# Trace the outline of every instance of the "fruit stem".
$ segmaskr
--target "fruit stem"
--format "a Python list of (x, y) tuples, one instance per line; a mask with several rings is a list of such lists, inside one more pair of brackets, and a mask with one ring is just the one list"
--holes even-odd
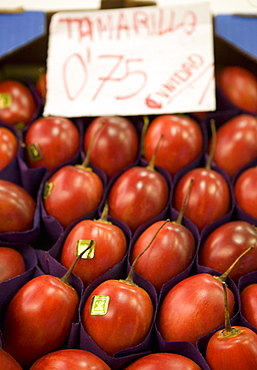
[(191, 189), (194, 179), (192, 178), (191, 177), (190, 181), (187, 191), (187, 192), (184, 199), (178, 216), (176, 221), (175, 221), (176, 223), (181, 225), (182, 224), (182, 220), (184, 215), (184, 211), (186, 206), (187, 200), (191, 191)]
[(157, 144), (155, 150), (151, 159), (147, 167), (148, 169), (153, 170), (154, 170), (155, 164), (157, 153), (158, 150), (162, 139), (164, 136), (164, 134), (161, 134)]
[(255, 248), (253, 247), (255, 246), (251, 246), (243, 252), (231, 265), (222, 275), (218, 276), (214, 276), (214, 278), (215, 278), (221, 282), (222, 284), (225, 283), (228, 276), (235, 266), (239, 261), (243, 257), (250, 251)]
[(89, 147), (86, 154), (85, 158), (82, 164), (82, 167), (87, 167), (90, 161), (90, 158), (94, 143), (97, 135), (102, 128), (105, 123), (105, 121), (101, 121), (90, 142)]
[(107, 219), (109, 211), (109, 207), (107, 199), (106, 201), (100, 218), (95, 221), (101, 222), (107, 224), (111, 224), (113, 223), (107, 220)]
[(212, 138), (210, 151), (209, 153), (209, 157), (205, 166), (206, 169), (211, 169), (211, 165), (213, 158), (215, 150), (216, 144), (216, 133), (215, 120), (213, 119), (211, 119), (210, 122)]
[(106, 201), (104, 206), (103, 211), (101, 215), (101, 218), (100, 219), (104, 221), (107, 221), (107, 218), (109, 210), (109, 206), (107, 201)]
[(144, 156), (145, 152), (145, 145), (144, 147), (145, 141), (145, 135), (149, 125), (149, 117), (146, 115), (144, 115), (143, 118), (143, 123), (144, 123), (143, 125), (141, 137), (141, 156)]
[(95, 241), (91, 240), (88, 246), (77, 256), (76, 257), (72, 264), (63, 277), (59, 279), (62, 281), (62, 282), (69, 285), (68, 281), (77, 262), (82, 256), (85, 252), (91, 248), (94, 242)]
[(226, 282), (223, 281), (222, 283), (224, 295), (225, 316), (225, 329), (221, 331), (222, 338), (223, 337), (230, 337), (236, 335), (240, 333), (240, 330), (237, 328), (231, 326), (230, 316), (229, 311), (228, 303), (227, 290), (227, 286)]
[(23, 135), (22, 133), (25, 126), (23, 123), (17, 123), (15, 126), (15, 128), (17, 135), (19, 143), (22, 148), (26, 148), (26, 145), (23, 139)]
[(150, 242), (144, 250), (139, 254), (137, 256), (133, 262), (130, 269), (129, 273), (127, 277), (124, 281), (127, 283), (132, 284), (130, 285), (135, 285), (133, 281), (133, 278), (136, 264), (138, 260), (150, 247), (156, 237), (160, 231), (165, 225), (166, 223), (170, 222), (170, 219), (166, 219), (168, 220), (165, 220), (155, 233), (152, 238)]

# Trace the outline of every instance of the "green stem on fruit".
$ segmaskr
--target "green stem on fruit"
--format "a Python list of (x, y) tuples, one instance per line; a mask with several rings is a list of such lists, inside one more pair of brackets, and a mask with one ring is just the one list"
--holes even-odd
[(240, 334), (241, 330), (239, 328), (233, 327), (231, 325), (229, 310), (228, 304), (227, 289), (227, 285), (226, 280), (228, 276), (231, 271), (239, 261), (242, 258), (250, 251), (255, 247), (251, 246), (243, 252), (225, 272), (220, 276), (213, 276), (218, 280), (222, 283), (222, 284), (224, 295), (224, 299), (225, 319), (225, 327), (220, 333), (220, 337), (225, 338), (229, 338), (237, 335)]
[(227, 290), (227, 286), (226, 282), (223, 281), (222, 283), (224, 294), (224, 298), (225, 316), (225, 329), (221, 331), (220, 335), (223, 337), (228, 338), (237, 335), (241, 332), (240, 329), (231, 326), (231, 324), (229, 310), (228, 303)]
[(108, 201), (106, 200), (102, 213), (100, 218), (94, 221), (96, 221), (101, 222), (107, 224), (112, 224), (112, 222), (108, 221), (107, 216), (108, 218), (109, 208)]
[(190, 194), (192, 186), (194, 179), (192, 178), (191, 177), (190, 181), (187, 191), (187, 192), (184, 199), (178, 216), (176, 221), (175, 221), (176, 223), (181, 225), (182, 224), (182, 220), (184, 215), (184, 212), (188, 198)]
[(139, 254), (137, 256), (133, 262), (130, 269), (129, 273), (126, 279), (121, 281), (132, 285), (136, 285), (133, 281), (134, 272), (135, 270), (136, 264), (138, 260), (150, 247), (160, 231), (166, 224), (166, 223), (170, 222), (170, 219), (166, 219), (168, 220), (165, 220), (155, 233), (150, 242), (144, 250)]
[(23, 140), (23, 130), (25, 126), (26, 125), (22, 122), (15, 124), (15, 128), (17, 135), (19, 143), (22, 148), (25, 148), (26, 146), (25, 142)]
[(235, 266), (247, 253), (253, 249), (254, 249), (254, 246), (251, 246), (243, 252), (231, 265), (222, 275), (218, 276), (214, 276), (214, 278), (218, 280), (222, 283), (225, 283), (228, 276)]
[(143, 118), (143, 123), (144, 123), (143, 125), (141, 137), (141, 156), (143, 157), (145, 153), (145, 145), (144, 147), (145, 142), (145, 138), (146, 132), (148, 128), (149, 124), (150, 120), (149, 122), (149, 117), (146, 115), (144, 115)]
[(216, 130), (215, 123), (214, 119), (211, 119), (210, 122), (212, 137), (211, 146), (209, 154), (209, 157), (207, 162), (205, 166), (206, 169), (211, 169), (211, 165), (213, 158), (215, 150), (216, 144)]
[(89, 244), (75, 259), (70, 267), (62, 278), (59, 279), (65, 284), (69, 285), (68, 281), (77, 262), (83, 255), (85, 252), (91, 248), (94, 242), (92, 239)]
[(156, 146), (155, 150), (151, 159), (147, 167), (148, 169), (153, 170), (154, 170), (156, 158), (159, 147), (162, 139), (164, 135), (165, 134), (161, 134), (161, 135)]
[(93, 136), (91, 141), (90, 142), (89, 147), (86, 154), (85, 158), (81, 166), (86, 168), (87, 167), (88, 167), (90, 160), (90, 158), (94, 143), (97, 135), (102, 128), (105, 123), (105, 121), (101, 121), (101, 122), (98, 127)]

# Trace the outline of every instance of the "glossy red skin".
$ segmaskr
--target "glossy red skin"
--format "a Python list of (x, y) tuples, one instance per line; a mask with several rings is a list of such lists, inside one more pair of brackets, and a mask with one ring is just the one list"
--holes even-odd
[(226, 122), (218, 128), (216, 135), (216, 143), (213, 160), (219, 167), (224, 169), (228, 174), (232, 178), (238, 170), (239, 170), (245, 165), (257, 157), (257, 147), (256, 143), (257, 137), (257, 118), (247, 114), (243, 114), (234, 117)]
[(13, 248), (1, 246), (0, 249), (0, 282), (2, 282), (10, 279), (16, 276), (20, 275), (26, 271), (26, 267), (24, 259), (21, 253), (16, 250)]
[(77, 317), (79, 298), (78, 294), (74, 288), (64, 283), (56, 277), (49, 275), (41, 275), (26, 283), (14, 296), (8, 306), (4, 321), (3, 331), (4, 349), (9, 353), (23, 366), (29, 366), (42, 356), (50, 352), (61, 348), (67, 340), (73, 323)]
[(188, 190), (191, 179), (194, 179), (184, 213), (185, 217), (186, 216), (198, 227), (199, 231), (202, 231), (204, 227), (224, 216), (229, 211), (230, 203), (230, 191), (227, 183), (223, 176), (216, 171), (210, 169), (200, 168), (196, 168), (187, 172), (178, 182), (174, 190), (173, 199), (173, 205), (175, 209), (180, 210)]
[(257, 77), (253, 73), (249, 71), (245, 68), (238, 66), (229, 66), (221, 70), (219, 74), (218, 73), (217, 81), (222, 90), (228, 99), (234, 104), (243, 109), (251, 112), (257, 114)]
[(198, 119), (202, 121), (207, 117), (210, 112), (206, 111), (202, 111), (204, 112), (192, 112), (193, 116), (194, 114)]
[(47, 198), (43, 200), (44, 206), (47, 213), (48, 214), (56, 218), (64, 228), (65, 228), (73, 222), (81, 217), (86, 215), (98, 207), (103, 196), (104, 187), (101, 179), (92, 169), (79, 166), (74, 166), (68, 165), (60, 168), (47, 180), (53, 184), (53, 187)]
[(200, 248), (199, 255), (199, 261), (200, 265), (208, 267), (218, 271), (222, 273), (226, 271), (239, 256), (247, 249), (252, 246), (255, 248), (247, 255), (238, 262), (229, 275), (235, 282), (238, 282), (239, 278), (250, 272), (257, 270), (257, 228), (245, 221), (231, 221), (220, 226), (210, 233)]
[(87, 152), (90, 144), (100, 124), (104, 121), (105, 123), (101, 130), (97, 134), (90, 157), (90, 162), (105, 172), (108, 178), (111, 177), (126, 167), (132, 164), (137, 158), (139, 146), (139, 138), (135, 127), (132, 122), (124, 117), (112, 116), (102, 116), (96, 118), (90, 123), (85, 132), (84, 139), (84, 151)]
[(12, 182), (0, 179), (0, 232), (22, 232), (30, 229), (33, 227), (34, 215), (36, 207), (36, 203), (30, 194), (24, 189), (20, 186)]
[[(206, 273), (201, 273), (189, 277), (181, 281), (172, 288), (166, 295), (159, 308), (157, 319), (157, 327), (164, 340), (169, 341), (187, 341), (193, 344), (196, 344), (197, 339), (221, 326), (224, 322), (224, 296), (222, 284), (210, 274)], [(231, 317), (235, 309), (235, 301), (232, 291), (228, 289), (228, 295), (229, 309)]]
[(81, 349), (64, 349), (49, 353), (44, 356), (35, 362), (30, 368), (30, 370), (44, 370), (48, 369), (63, 370), (111, 370), (109, 366), (100, 358), (92, 353)]
[(18, 141), (16, 137), (12, 131), (4, 127), (0, 127), (0, 171), (4, 168), (16, 157), (18, 150)]
[(257, 329), (257, 309), (256, 311), (257, 303), (257, 284), (255, 283), (254, 283), (247, 286), (242, 290), (240, 294), (241, 304), (241, 310), (242, 314), (247, 321), (254, 327)]
[(245, 212), (255, 218), (257, 218), (257, 185), (256, 187), (257, 181), (257, 166), (247, 169), (239, 175), (235, 182), (234, 187), (234, 191), (235, 199), (237, 203), (241, 208)]
[(73, 270), (73, 273), (80, 277), (84, 284), (86, 286), (102, 275), (115, 265), (121, 261), (127, 252), (127, 242), (124, 232), (117, 226), (110, 223), (105, 223), (98, 220), (83, 220), (78, 223), (71, 229), (64, 242), (62, 249), (60, 262), (67, 268), (73, 263), (76, 253), (76, 244), (78, 240), (94, 240), (96, 244), (94, 258), (90, 259), (85, 259), (81, 258), (76, 264)]
[[(193, 234), (184, 226), (175, 222), (167, 222), (159, 232), (152, 243), (149, 249), (145, 251), (143, 255), (139, 259), (136, 264), (135, 271), (152, 283), (155, 288), (159, 292), (163, 284), (183, 271), (189, 266), (193, 259), (196, 249), (195, 240)], [(131, 249), (131, 262), (148, 246), (157, 231), (160, 227), (163, 221), (158, 221), (151, 225), (142, 233), (140, 235)]]
[(46, 166), (48, 170), (54, 170), (56, 167), (73, 158), (79, 149), (80, 141), (78, 129), (72, 121), (63, 117), (44, 117), (33, 122), (29, 128), (25, 136), (25, 142), (26, 146), (33, 144), (37, 144), (43, 158), (33, 162), (27, 154), (27, 162), (30, 168), (34, 168)]
[[(140, 287), (122, 282), (118, 280), (107, 280), (94, 289), (86, 301), (81, 314), (82, 323), (85, 330), (98, 345), (104, 351), (108, 354), (112, 355), (121, 350), (133, 347), (141, 343), (146, 337), (152, 325), (154, 313), (154, 308), (150, 297), (146, 291)], [(94, 295), (109, 296), (110, 298), (107, 314), (103, 315), (90, 315), (90, 308), (91, 302)]]
[(225, 338), (219, 335), (221, 331), (216, 332), (211, 338), (208, 343), (206, 351), (206, 359), (210, 366), (211, 370), (242, 370), (240, 369), (248, 370), (252, 370), (257, 368), (257, 335), (253, 331), (248, 328), (239, 326), (233, 326), (236, 328), (241, 329), (241, 333), (238, 335), (229, 338)]
[(164, 370), (162, 369), (169, 370), (176, 370), (180, 369), (187, 370), (202, 370), (195, 362), (188, 358), (184, 356), (178, 354), (172, 353), (168, 353), (162, 352), (164, 353), (155, 353), (144, 356), (137, 360), (133, 363), (122, 370)]
[(108, 199), (109, 205), (109, 215), (120, 220), (128, 225), (133, 232), (140, 226), (154, 217), (160, 214), (164, 209), (168, 201), (169, 193), (169, 188), (166, 179), (157, 171), (145, 167), (135, 166), (122, 173), (115, 181), (110, 190)]
[(38, 79), (36, 83), (36, 89), (39, 95), (43, 101), (45, 101), (47, 89), (47, 78), (46, 73), (43, 73)]
[(22, 368), (16, 360), (8, 353), (2, 349), (0, 349), (0, 361), (1, 369), (6, 370), (23, 370)]
[(165, 169), (173, 176), (180, 170), (197, 158), (203, 148), (203, 135), (199, 125), (196, 121), (186, 116), (172, 115), (162, 115), (154, 119), (147, 130), (144, 141), (145, 157), (147, 161), (150, 161), (152, 157), (158, 142), (162, 134), (164, 135), (159, 146), (156, 158), (155, 164)]
[(0, 109), (0, 120), (5, 123), (12, 126), (20, 123), (26, 125), (30, 122), (34, 115), (36, 110), (36, 103), (32, 94), (28, 88), (23, 84), (17, 81), (11, 80), (7, 80), (0, 82), (0, 93), (7, 93), (11, 95), (12, 102), (10, 107)]

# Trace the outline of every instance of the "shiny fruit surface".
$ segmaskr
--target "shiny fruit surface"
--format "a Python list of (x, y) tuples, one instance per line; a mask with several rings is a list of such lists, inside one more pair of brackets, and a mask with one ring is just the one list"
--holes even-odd
[(5, 80), (0, 82), (0, 100), (1, 104), (0, 113), (0, 120), (5, 123), (9, 125), (13, 126), (17, 124), (27, 125), (31, 120), (36, 110), (36, 103), (32, 94), (28, 87), (22, 83), (18, 81), (12, 80)]
[(33, 227), (34, 215), (36, 207), (36, 203), (30, 194), (24, 189), (20, 186), (12, 182), (0, 179), (0, 232), (20, 232), (28, 230)]
[(62, 117), (43, 117), (33, 122), (26, 133), (25, 138), (27, 161), (29, 167), (34, 168), (46, 166), (48, 170), (54, 170), (56, 167), (73, 158), (79, 149), (80, 141), (80, 136), (79, 131), (75, 124), (69, 119)]
[(145, 157), (148, 162), (151, 160), (159, 139), (163, 133), (163, 138), (157, 153), (155, 164), (165, 169), (173, 176), (181, 169), (198, 157), (203, 149), (203, 135), (199, 125), (196, 121), (186, 116), (172, 115), (163, 115), (155, 118), (150, 124), (147, 130), (144, 141)]
[(0, 127), (0, 171), (4, 168), (14, 159), (17, 154), (18, 150), (18, 142), (17, 138), (12, 131), (4, 127)]
[(25, 261), (21, 253), (17, 250), (13, 248), (2, 246), (0, 246), (0, 282), (2, 282), (10, 279), (16, 276), (20, 275), (26, 271), (26, 268)]

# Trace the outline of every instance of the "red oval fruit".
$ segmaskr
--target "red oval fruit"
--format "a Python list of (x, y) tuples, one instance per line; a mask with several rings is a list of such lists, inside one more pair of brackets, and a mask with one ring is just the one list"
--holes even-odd
[(64, 349), (55, 351), (48, 354), (37, 360), (30, 368), (30, 370), (45, 370), (49, 369), (62, 370), (111, 370), (109, 366), (100, 358), (92, 353), (81, 349)]
[(35, 168), (45, 166), (50, 170), (52, 170), (67, 161), (73, 158), (79, 149), (80, 139), (79, 131), (75, 124), (69, 119), (61, 117), (44, 117), (46, 118), (41, 118), (33, 122), (30, 126), (25, 136), (26, 151), (28, 164), (31, 168)]
[(100, 123), (104, 121), (104, 125), (101, 131), (97, 134), (90, 157), (90, 162), (97, 167), (106, 173), (107, 177), (111, 177), (126, 167), (130, 165), (136, 160), (139, 147), (139, 138), (135, 127), (132, 122), (124, 117), (112, 116), (102, 116), (96, 118), (90, 123), (85, 132), (84, 139), (84, 151), (87, 152), (91, 141)]
[(222, 273), (226, 271), (236, 258), (237, 258), (247, 249), (252, 246), (255, 247), (251, 253), (240, 260), (230, 273), (230, 277), (236, 282), (238, 282), (239, 278), (248, 273), (255, 271), (257, 268), (257, 228), (249, 223), (244, 221), (231, 221), (220, 226), (210, 233), (200, 247), (199, 254), (199, 264), (206, 267), (213, 269)]
[(2, 349), (0, 347), (0, 361), (1, 369), (6, 370), (23, 370), (22, 368), (14, 358), (8, 353)]
[(133, 232), (140, 226), (161, 213), (167, 204), (169, 195), (169, 189), (167, 181), (162, 174), (155, 170), (145, 167), (136, 166), (130, 168), (122, 173), (115, 181), (110, 190), (108, 198), (109, 206), (109, 215), (125, 223)]
[(243, 288), (244, 289), (240, 292), (241, 306), (241, 311), (243, 316), (253, 327), (257, 329), (257, 313), (256, 309), (257, 305), (257, 285), (256, 283), (252, 283)]
[(0, 127), (0, 171), (4, 168), (14, 159), (17, 154), (18, 150), (18, 142), (17, 138), (14, 133), (10, 130), (4, 127)]
[(216, 134), (216, 142), (213, 160), (218, 166), (226, 171), (231, 178), (235, 175), (235, 173), (248, 163), (257, 158), (257, 147), (256, 143), (257, 139), (257, 118), (253, 116), (245, 114), (241, 114), (232, 118), (219, 127)]
[(90, 168), (86, 168), (81, 165), (71, 166), (73, 165), (66, 165), (57, 170), (47, 181), (45, 184), (45, 190), (43, 196), (43, 203), (47, 214), (52, 216), (57, 219), (64, 228), (81, 217), (86, 215), (98, 207), (103, 195), (103, 183), (100, 177)]
[[(159, 307), (157, 319), (157, 327), (164, 340), (169, 341), (187, 341), (196, 345), (196, 340), (214, 330), (224, 323), (224, 297), (222, 283), (209, 274), (205, 273), (201, 273), (189, 277), (181, 281), (168, 291)], [(235, 300), (232, 291), (228, 289), (228, 295), (230, 314), (234, 313), (235, 305)]]
[(245, 212), (251, 216), (257, 219), (257, 185), (256, 187), (257, 181), (257, 166), (246, 169), (242, 172), (238, 177), (235, 182), (234, 187), (234, 191), (235, 199), (237, 203), (241, 208)]
[[(180, 273), (188, 267), (192, 261), (195, 253), (195, 242), (193, 234), (184, 226), (176, 222), (168, 222), (157, 235), (150, 248), (139, 259), (136, 264), (135, 271), (147, 280), (151, 282), (155, 289), (159, 292), (163, 284)], [(151, 225), (143, 232), (139, 236), (131, 250), (131, 262), (133, 262), (136, 258), (146, 247), (150, 242), (156, 232), (164, 221), (157, 221)]]
[(242, 370), (240, 369), (249, 370), (254, 370), (257, 366), (257, 336), (255, 332), (246, 327), (238, 326), (234, 326), (233, 329), (235, 334), (232, 332), (230, 336), (223, 330), (217, 331), (209, 340), (206, 351), (206, 359), (209, 365), (212, 370)]
[(63, 282), (59, 278), (49, 275), (41, 275), (34, 278), (21, 287), (14, 296), (8, 306), (4, 319), (3, 333), (4, 345), (4, 349), (9, 353), (23, 366), (29, 366), (38, 359), (51, 351), (61, 348), (67, 340), (73, 323), (77, 317), (78, 312), (79, 296), (75, 289), (71, 286)]
[(121, 261), (125, 255), (127, 250), (127, 241), (124, 233), (119, 227), (107, 221), (99, 219), (100, 220), (84, 220), (79, 222), (71, 229), (64, 242), (62, 249), (60, 262), (67, 268), (74, 260), (77, 253), (76, 248), (84, 241), (93, 240), (94, 242), (93, 254), (79, 260), (73, 270), (74, 274), (80, 277), (86, 287), (94, 280), (102, 275), (115, 265)]
[(152, 157), (161, 134), (163, 137), (156, 156), (155, 164), (165, 169), (173, 176), (181, 169), (193, 161), (201, 152), (203, 148), (203, 135), (199, 125), (196, 121), (186, 116), (172, 115), (163, 115), (155, 118), (150, 124), (149, 128), (147, 129), (144, 142), (145, 157), (148, 162)]
[[(239, 370), (243, 369), (250, 370), (256, 368), (257, 364), (257, 334), (249, 328), (241, 326), (231, 326), (229, 309), (228, 306), (228, 291), (226, 282), (222, 280), (223, 288), (225, 313), (224, 318), (225, 324), (225, 328), (214, 333), (209, 339), (205, 353), (205, 357), (211, 369), (216, 370), (225, 370), (229, 369), (234, 370)], [(249, 247), (248, 252), (243, 253), (240, 258), (253, 249)]]
[(217, 81), (222, 90), (228, 99), (234, 104), (243, 109), (251, 112), (257, 114), (257, 77), (251, 72), (245, 68), (240, 66), (229, 66), (222, 69), (219, 73), (217, 77)]
[(20, 232), (28, 230), (32, 228), (34, 219), (34, 215), (36, 207), (36, 203), (30, 194), (24, 189), (20, 186), (12, 182), (5, 180), (0, 179), (0, 232)]
[(24, 259), (22, 255), (19, 251), (15, 249), (10, 247), (0, 246), (0, 282), (2, 282), (10, 279), (16, 276), (20, 275), (26, 271), (26, 267)]
[(18, 124), (27, 125), (32, 119), (36, 111), (36, 104), (33, 96), (30, 90), (22, 83), (18, 81), (12, 80), (5, 80), (0, 83), (0, 120), (5, 123), (12, 126)]
[(88, 297), (82, 310), (81, 319), (84, 328), (91, 338), (97, 343), (100, 348), (108, 354), (112, 355), (121, 350), (133, 347), (141, 343), (146, 337), (152, 325), (154, 312), (153, 304), (150, 297), (146, 291), (140, 287), (125, 281), (117, 280), (106, 280), (95, 288), (92, 293)]
[(182, 355), (177, 354), (173, 353), (168, 353), (162, 352), (164, 353), (153, 353), (142, 357), (123, 369), (124, 370), (164, 370), (162, 369), (169, 370), (176, 370), (180, 369), (187, 370), (201, 370), (201, 368), (192, 360)]
[(224, 216), (229, 211), (230, 203), (230, 191), (227, 183), (224, 177), (215, 170), (204, 168), (196, 168), (189, 171), (182, 176), (175, 187), (173, 197), (173, 205), (175, 209), (180, 210), (183, 203), (191, 179), (194, 179), (189, 197), (185, 208), (184, 215), (186, 216), (198, 227), (199, 231), (202, 231), (204, 227)]

